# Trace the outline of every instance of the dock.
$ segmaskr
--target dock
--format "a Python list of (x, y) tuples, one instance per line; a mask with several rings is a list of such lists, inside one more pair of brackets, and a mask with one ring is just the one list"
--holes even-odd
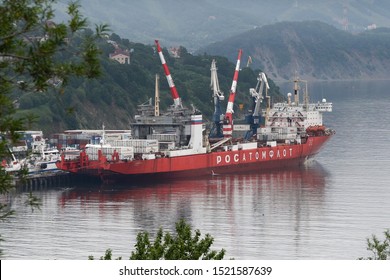
[(26, 191), (35, 191), (44, 188), (49, 187), (47, 188), (58, 187), (68, 186), (74, 182), (75, 176), (67, 172), (58, 171), (56, 172), (49, 172), (41, 174), (28, 175), (24, 178), (19, 179), (15, 179), (15, 186), (21, 188)]

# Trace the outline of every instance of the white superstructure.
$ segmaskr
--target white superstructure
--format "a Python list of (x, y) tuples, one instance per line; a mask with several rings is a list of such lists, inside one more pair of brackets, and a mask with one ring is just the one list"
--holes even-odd
[(279, 140), (298, 141), (300, 137), (305, 136), (308, 131), (313, 130), (319, 130), (323, 129), (323, 112), (332, 112), (332, 102), (327, 102), (325, 98), (321, 102), (313, 103), (308, 103), (309, 99), (307, 89), (304, 95), (304, 99), (303, 103), (299, 102), (298, 83), (303, 81), (296, 79), (294, 82), (294, 102), (291, 101), (292, 94), (288, 92), (287, 97), (288, 101), (274, 104), (272, 108), (268, 108), (262, 112), (265, 119), (265, 126), (258, 129), (258, 139), (267, 140)]

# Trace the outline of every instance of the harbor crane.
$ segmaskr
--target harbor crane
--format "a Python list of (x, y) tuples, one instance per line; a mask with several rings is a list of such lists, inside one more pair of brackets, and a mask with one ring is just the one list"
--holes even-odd
[(256, 134), (257, 130), (260, 126), (261, 110), (261, 104), (264, 98), (263, 94), (264, 88), (265, 86), (266, 96), (267, 96), (268, 89), (270, 88), (265, 73), (261, 72), (260, 72), (258, 77), (257, 79), (257, 83), (255, 88), (251, 88), (250, 87), (249, 92), (253, 100), (253, 110), (251, 115), (247, 116), (247, 122), (248, 122), (250, 126), (250, 130), (246, 132), (245, 139), (247, 140), (251, 138), (252, 136)]
[(233, 127), (233, 112), (234, 114), (233, 108), (236, 92), (238, 77), (239, 72), (240, 68), (240, 64), (242, 53), (242, 52), (241, 48), (238, 52), (238, 56), (232, 84), (228, 101), (226, 112), (223, 123), (223, 133), (224, 137), (232, 137)]
[(209, 137), (212, 138), (222, 138), (223, 136), (223, 129), (222, 131), (223, 121), (224, 115), (222, 114), (221, 105), (221, 100), (222, 102), (225, 98), (224, 97), (224, 93), (220, 90), (217, 72), (216, 61), (214, 58), (212, 61), (210, 71), (211, 69), (211, 81), (210, 86), (213, 92), (214, 110), (212, 128), (211, 128)]
[(157, 51), (159, 55), (166, 77), (167, 81), (169, 85), (172, 97), (174, 101), (174, 107), (176, 108), (180, 108), (184, 107), (182, 105), (181, 99), (179, 96), (178, 92), (174, 83), (167, 64), (166, 63), (163, 53), (158, 40), (155, 40)]

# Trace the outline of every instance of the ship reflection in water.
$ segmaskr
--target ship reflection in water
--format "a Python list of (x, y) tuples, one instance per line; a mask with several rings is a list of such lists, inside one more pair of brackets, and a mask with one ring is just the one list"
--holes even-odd
[[(85, 235), (85, 242), (90, 244), (96, 252), (101, 252), (110, 247), (123, 256), (129, 256), (137, 233), (144, 230), (154, 233), (161, 227), (165, 230), (173, 231), (175, 222), (182, 217), (203, 234), (210, 233), (215, 239), (213, 248), (226, 248), (228, 257), (239, 259), (291, 259), (304, 258), (307, 251), (306, 246), (311, 233), (307, 231), (307, 223), (315, 223), (322, 210), (326, 191), (326, 182), (328, 175), (325, 169), (315, 161), (311, 165), (262, 174), (220, 175), (216, 174), (208, 179), (174, 181), (169, 183), (163, 183), (136, 185), (108, 185), (79, 187), (65, 191), (61, 194), (58, 207), (66, 214), (66, 209), (80, 212), (83, 220), (100, 225), (91, 226), (99, 232)], [(105, 242), (96, 243), (93, 237), (101, 235), (104, 230)], [(322, 236), (312, 236), (311, 238), (319, 238)]]

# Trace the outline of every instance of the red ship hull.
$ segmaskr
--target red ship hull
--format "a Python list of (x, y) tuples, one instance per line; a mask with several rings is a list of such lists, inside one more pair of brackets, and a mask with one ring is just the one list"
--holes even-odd
[(278, 169), (290, 166), (300, 165), (308, 159), (318, 153), (319, 149), (332, 137), (329, 135), (309, 137), (304, 144), (287, 145), (280, 145), (273, 147), (262, 147), (254, 149), (231, 151), (217, 151), (208, 153), (173, 157), (163, 157), (150, 160), (116, 161), (109, 161), (104, 157), (94, 161), (83, 160), (61, 161), (57, 165), (60, 169), (74, 173), (98, 177), (103, 180), (124, 181), (146, 179), (155, 179), (159, 178), (170, 179), (188, 177), (196, 177), (217, 174), (228, 174), (253, 171), (261, 171), (271, 169)]

